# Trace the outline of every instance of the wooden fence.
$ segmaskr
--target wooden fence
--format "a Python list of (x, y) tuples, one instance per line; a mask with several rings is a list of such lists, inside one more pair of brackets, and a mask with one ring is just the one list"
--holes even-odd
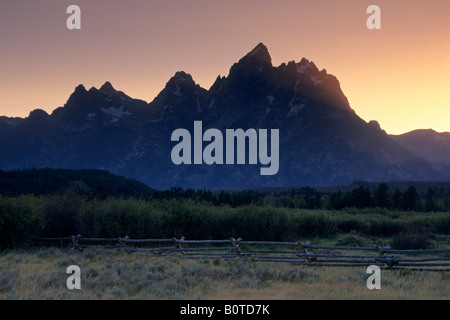
[(309, 242), (245, 241), (240, 238), (231, 238), (227, 240), (187, 240), (183, 237), (179, 239), (132, 239), (128, 237), (108, 238), (86, 238), (79, 235), (59, 238), (42, 238), (36, 240), (36, 245), (43, 245), (62, 246), (80, 250), (91, 247), (108, 248), (130, 252), (147, 252), (153, 256), (160, 257), (170, 257), (179, 256), (192, 259), (222, 259), (229, 261), (281, 262), (290, 263), (301, 266), (330, 267), (361, 267), (375, 265), (381, 269), (390, 270), (406, 269), (414, 271), (450, 271), (450, 249), (395, 250), (388, 245), (384, 247), (377, 246), (369, 247), (333, 246), (313, 245)]

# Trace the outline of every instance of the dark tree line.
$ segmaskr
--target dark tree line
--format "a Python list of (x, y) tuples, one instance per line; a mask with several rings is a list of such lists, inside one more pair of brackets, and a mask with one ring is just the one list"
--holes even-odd
[[(422, 202), (416, 189), (414, 186), (409, 187), (404, 193), (397, 189), (393, 192), (390, 191), (385, 183), (381, 183), (378, 188), (372, 192), (367, 188), (361, 186), (349, 192), (343, 193), (339, 191), (335, 192), (330, 195), (330, 202), (329, 209), (334, 209), (338, 210), (346, 208), (353, 207), (360, 209), (364, 208), (377, 207), (395, 210), (410, 211), (423, 211), (424, 209)], [(429, 211), (439, 211), (435, 200), (434, 205)]]
[(251, 204), (290, 208), (339, 210), (347, 208), (355, 208), (359, 209), (370, 208), (382, 208), (400, 211), (450, 211), (450, 190), (430, 187), (426, 193), (420, 194), (413, 185), (403, 192), (398, 189), (391, 191), (386, 183), (380, 183), (377, 188), (372, 191), (368, 187), (360, 186), (350, 191), (321, 192), (309, 187), (293, 188), (289, 191), (275, 192), (266, 192), (255, 190), (248, 190), (235, 192), (200, 190), (175, 188), (165, 191), (155, 191), (153, 195), (154, 199), (167, 199), (182, 198), (208, 202), (217, 206), (226, 205), (233, 207)]
[(0, 195), (8, 197), (15, 197), (28, 194), (41, 195), (46, 195), (70, 192), (93, 198), (117, 197), (160, 200), (169, 199), (191, 199), (195, 201), (210, 203), (215, 206), (227, 205), (233, 207), (245, 206), (251, 204), (289, 208), (339, 210), (350, 208), (362, 209), (375, 207), (401, 211), (422, 211), (426, 212), (439, 211), (450, 212), (450, 187), (437, 187), (430, 185), (427, 191), (423, 186), (419, 193), (414, 186), (401, 190), (397, 188), (391, 190), (386, 182), (370, 188), (362, 184), (350, 191), (322, 191), (309, 187), (293, 188), (282, 191), (268, 191), (264, 189), (233, 191), (221, 191), (174, 188), (167, 190), (155, 190), (137, 181), (114, 175), (106, 171), (98, 170), (39, 169), (25, 169), (27, 170), (0, 171)]
[(254, 203), (257, 198), (262, 196), (262, 194), (256, 191), (224, 192), (226, 191), (214, 192), (210, 190), (205, 190), (183, 189), (178, 187), (163, 191), (154, 191), (152, 198), (160, 200), (169, 199), (191, 199), (195, 201), (201, 201), (210, 203), (216, 206), (224, 205), (228, 205), (235, 207)]

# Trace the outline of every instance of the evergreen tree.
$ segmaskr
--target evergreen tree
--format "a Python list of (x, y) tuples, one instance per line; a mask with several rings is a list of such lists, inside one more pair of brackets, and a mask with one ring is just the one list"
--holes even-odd
[(416, 189), (414, 186), (410, 186), (407, 191), (403, 194), (402, 201), (402, 210), (407, 211), (419, 211), (419, 197)]
[(353, 190), (351, 196), (352, 200), (351, 207), (355, 207), (360, 209), (370, 207), (371, 199), (371, 194), (369, 189), (362, 186), (358, 188)]
[(437, 204), (435, 198), (435, 190), (431, 188), (429, 188), (426, 195), (425, 206), (425, 211), (428, 212), (434, 211), (438, 211)]
[(374, 204), (376, 207), (385, 208), (389, 208), (391, 204), (390, 203), (389, 195), (388, 191), (389, 189), (387, 184), (385, 183), (381, 183), (374, 192), (373, 196), (373, 200)]
[(392, 199), (392, 209), (396, 210), (400, 210), (402, 207), (402, 192), (398, 189), (396, 189), (393, 194)]

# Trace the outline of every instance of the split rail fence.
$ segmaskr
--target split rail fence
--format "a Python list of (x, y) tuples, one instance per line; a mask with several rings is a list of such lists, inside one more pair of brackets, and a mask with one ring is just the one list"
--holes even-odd
[(183, 237), (179, 239), (174, 238), (168, 239), (132, 239), (128, 237), (108, 238), (86, 238), (79, 235), (75, 236), (56, 238), (45, 238), (37, 239), (35, 245), (60, 246), (81, 250), (92, 247), (108, 248), (130, 252), (145, 252), (157, 257), (180, 257), (194, 259), (222, 259), (228, 261), (281, 262), (302, 266), (329, 267), (356, 267), (376, 265), (381, 269), (390, 270), (406, 269), (414, 271), (450, 271), (450, 249), (394, 250), (388, 244), (384, 247), (377, 246), (371, 247), (331, 246), (313, 245), (309, 242), (245, 241), (240, 238), (231, 238), (227, 240), (188, 240)]

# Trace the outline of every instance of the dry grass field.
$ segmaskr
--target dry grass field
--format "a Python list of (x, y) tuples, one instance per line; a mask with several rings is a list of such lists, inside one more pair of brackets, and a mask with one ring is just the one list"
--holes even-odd
[[(450, 299), (450, 273), (382, 270), (381, 277), (381, 290), (369, 290), (366, 286), (368, 275), (365, 267), (314, 267), (296, 266), (289, 263), (257, 262), (228, 262), (221, 259), (209, 260), (196, 260), (179, 257), (163, 258), (155, 257), (143, 252), (129, 253), (98, 248), (90, 248), (80, 252), (62, 248), (43, 248), (37, 249), (7, 251), (0, 253), (0, 299), (25, 300), (36, 299), (43, 300), (54, 299), (58, 300), (79, 299), (99, 300), (110, 299), (127, 299), (202, 300), (256, 300), (351, 299)], [(66, 271), (69, 265), (78, 265), (81, 269), (81, 290), (68, 290), (65, 282), (69, 276)]]

